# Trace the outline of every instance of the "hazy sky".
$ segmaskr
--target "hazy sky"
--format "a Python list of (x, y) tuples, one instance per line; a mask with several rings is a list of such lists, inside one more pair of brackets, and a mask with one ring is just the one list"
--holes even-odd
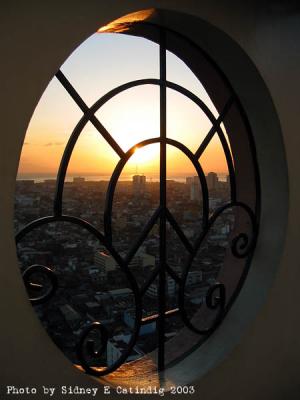
[[(108, 91), (125, 82), (138, 79), (159, 77), (159, 50), (157, 45), (145, 39), (114, 33), (96, 33), (89, 38), (74, 51), (61, 68), (63, 72), (87, 104), (91, 106), (96, 100)], [(82, 115), (81, 111), (55, 77), (53, 77), (36, 108), (27, 130), (19, 167), (19, 174), (51, 174), (56, 173), (66, 143), (76, 124)], [(101, 122), (125, 151), (139, 141), (159, 135), (159, 86), (147, 85), (131, 89), (118, 95), (103, 106), (96, 114)], [(192, 150), (196, 150), (212, 125), (199, 108), (183, 95), (168, 89), (167, 94), (167, 135), (182, 142)], [(92, 125), (88, 122), (77, 143), (69, 165), (68, 174), (99, 174), (110, 175), (119, 158)], [(167, 79), (187, 88), (204, 100), (214, 114), (218, 114), (202, 86), (185, 64), (170, 52), (167, 53)], [(137, 151), (128, 164), (125, 173), (136, 173), (154, 174), (158, 169), (159, 161), (158, 157), (159, 149), (156, 144)], [(221, 173), (227, 173), (226, 162), (218, 138), (214, 138), (200, 160), (205, 172), (213, 171)], [(193, 168), (189, 160), (177, 150), (168, 146), (167, 151), (168, 175), (177, 175), (194, 174)]]

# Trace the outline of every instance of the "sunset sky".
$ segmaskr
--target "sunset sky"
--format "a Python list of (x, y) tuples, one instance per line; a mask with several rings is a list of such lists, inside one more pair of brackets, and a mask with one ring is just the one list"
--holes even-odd
[[(76, 49), (62, 66), (61, 69), (89, 107), (110, 89), (128, 81), (146, 78), (159, 78), (159, 50), (157, 45), (145, 39), (114, 33), (95, 33)], [(82, 115), (81, 111), (57, 79), (54, 77), (38, 103), (27, 130), (19, 166), (19, 177), (27, 175), (56, 174), (63, 151), (71, 132)], [(96, 116), (125, 151), (140, 141), (152, 137), (159, 136), (159, 86), (147, 85), (130, 89), (118, 95), (107, 103), (97, 112)], [(183, 142), (190, 150), (195, 151), (211, 127), (211, 123), (197, 106), (181, 94), (168, 89), (167, 94), (167, 136)], [(69, 175), (110, 175), (119, 158), (92, 125), (88, 123), (82, 133), (73, 152), (68, 171)], [(203, 99), (214, 114), (217, 113), (205, 90), (186, 65), (169, 51), (167, 57), (167, 79), (182, 85)], [(129, 174), (140, 173), (155, 175), (159, 166), (159, 145), (152, 145), (136, 152), (123, 172)], [(227, 173), (225, 158), (219, 141), (216, 136), (212, 141), (200, 160), (205, 172), (214, 171), (220, 173)], [(167, 146), (167, 169), (170, 176), (195, 174), (190, 161), (176, 149)]]

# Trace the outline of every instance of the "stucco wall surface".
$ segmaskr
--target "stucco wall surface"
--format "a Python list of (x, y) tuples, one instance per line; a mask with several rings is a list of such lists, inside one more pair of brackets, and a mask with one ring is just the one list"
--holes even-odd
[[(278, 254), (279, 267), (263, 306), (237, 345), (224, 360), (195, 382), (197, 397), (207, 400), (220, 399), (240, 400), (261, 399), (299, 399), (300, 395), (300, 314), (298, 309), (300, 302), (299, 234), (300, 218), (299, 156), (300, 140), (298, 123), (300, 94), (300, 54), (299, 50), (300, 32), (300, 10), (295, 2), (271, 2), (210, 0), (194, 1), (138, 1), (64, 0), (40, 1), (28, 0), (24, 1), (6, 1), (1, 3), (0, 20), (1, 87), (0, 96), (1, 129), (0, 138), (0, 178), (1, 182), (0, 201), (0, 277), (1, 353), (0, 385), (13, 384), (21, 386), (28, 385), (98, 385), (95, 381), (75, 370), (47, 337), (26, 299), (26, 293), (18, 270), (13, 233), (13, 214), (14, 188), (19, 156), (27, 126), (36, 104), (51, 78), (73, 49), (100, 26), (116, 18), (133, 11), (154, 7), (180, 11), (197, 16), (227, 33), (248, 55), (256, 67), (270, 93), (281, 127), (283, 143), (276, 142), (276, 146), (284, 146), (285, 150), (289, 186), (280, 186), (282, 191), (289, 191), (289, 204), (285, 203), (287, 198), (282, 192), (270, 199), (280, 209), (288, 209), (287, 229), (277, 234), (282, 239), (277, 248), (284, 248)], [(272, 153), (272, 129), (266, 124), (265, 145), (261, 152)], [(285, 179), (274, 163), (274, 167), (264, 179), (271, 183)], [(276, 215), (272, 214), (274, 222), (272, 229), (276, 232)]]

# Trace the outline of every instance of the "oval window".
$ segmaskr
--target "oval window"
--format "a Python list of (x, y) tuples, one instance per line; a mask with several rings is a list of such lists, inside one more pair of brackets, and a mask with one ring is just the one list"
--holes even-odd
[(259, 217), (259, 178), (253, 142), (246, 115), (236, 94), (212, 59), (201, 49), (181, 35), (152, 23), (150, 11), (128, 16), (100, 29), (75, 50), (52, 79), (37, 106), (27, 131), (20, 162), (16, 188), (15, 224), (17, 249), (21, 270), (30, 301), (48, 334), (73, 364), (93, 375), (105, 375), (137, 364), (141, 359), (160, 371), (179, 362), (197, 346), (201, 345), (221, 324), (241, 289), (248, 272), (257, 237)]

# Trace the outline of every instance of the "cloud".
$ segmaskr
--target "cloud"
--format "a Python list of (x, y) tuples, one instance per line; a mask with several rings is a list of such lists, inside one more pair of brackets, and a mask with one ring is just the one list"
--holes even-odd
[(24, 142), (23, 145), (30, 145), (30, 143), (28, 142)]

